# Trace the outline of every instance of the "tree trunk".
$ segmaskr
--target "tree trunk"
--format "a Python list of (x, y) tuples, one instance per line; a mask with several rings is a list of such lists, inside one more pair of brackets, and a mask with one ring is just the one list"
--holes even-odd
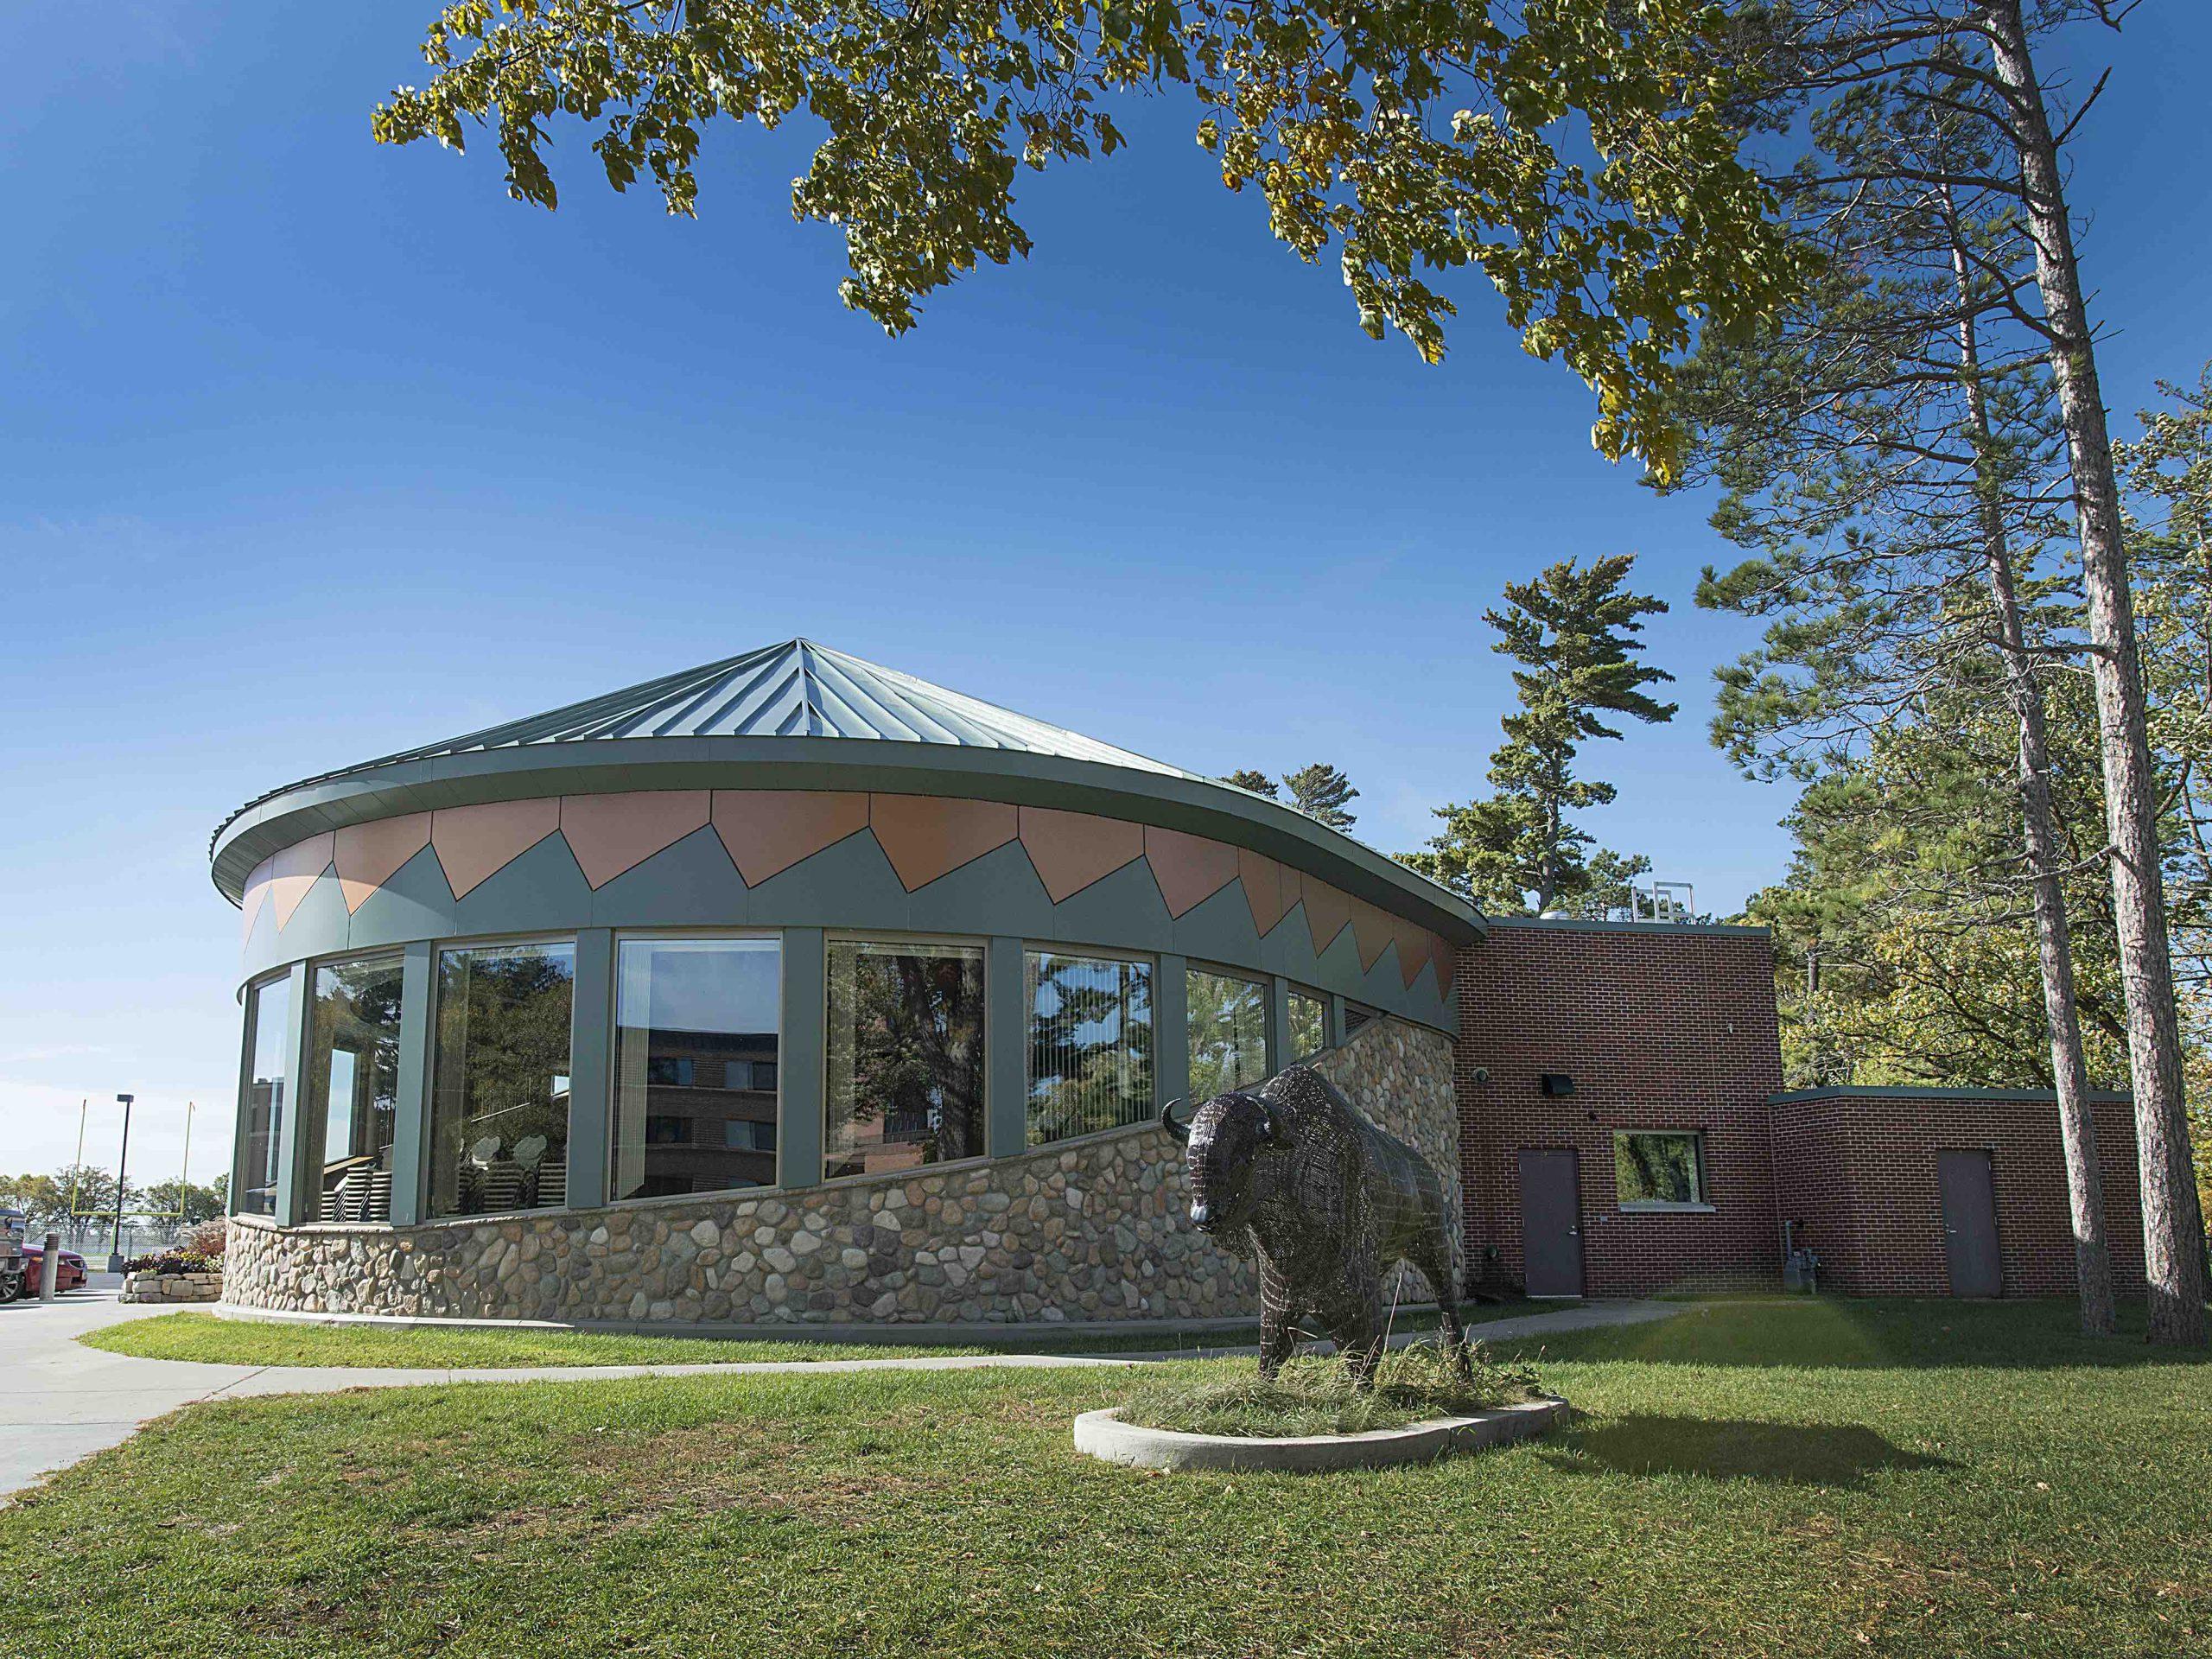
[(2049, 353), (2068, 439), (2088, 607), (2138, 1138), (2152, 1340), (2200, 1345), (2205, 1341), (2204, 1240), (2191, 1160), (2162, 875), (2157, 779), (2153, 772), (2116, 480), (2056, 143), (2024, 28), (2020, 0), (1977, 0), (1998, 77), (2006, 90), (2011, 131), (2018, 144), (2045, 325), (2051, 332)]
[(2044, 697), (2026, 646), (2005, 518), (1995, 483), (1986, 474), (1993, 451), (1993, 432), (1980, 372), (1979, 334), (1966, 257), (1955, 218), (1949, 219), (1961, 372), (1972, 442), (1978, 463), (1976, 484), (1985, 563), (1999, 623), (2000, 648), (2018, 728), (2018, 780), (2033, 896), (2042, 981), (2075, 1239), (2082, 1330), (2089, 1336), (2110, 1336), (2115, 1330), (2115, 1310), (2100, 1165), (2088, 1105), (2086, 1063), (2079, 1019), (2057, 837), (2049, 784), (2050, 769)]

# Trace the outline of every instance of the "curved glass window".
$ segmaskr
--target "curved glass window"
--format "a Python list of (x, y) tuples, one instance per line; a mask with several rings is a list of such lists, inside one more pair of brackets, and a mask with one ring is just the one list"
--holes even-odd
[(1261, 982), (1195, 968), (1187, 972), (1186, 992), (1190, 1098), (1196, 1103), (1230, 1090), (1255, 1086), (1268, 1076), (1266, 1036), (1267, 987)]
[(1294, 988), (1288, 995), (1289, 1044), (1290, 1058), (1295, 1060), (1308, 1058), (1327, 1046), (1327, 1001), (1317, 994)]
[(319, 1215), (323, 1221), (389, 1221), (391, 1212), (391, 1152), (397, 1102), (403, 969), (400, 957), (387, 955), (320, 964), (315, 971), (307, 1088), (302, 1123), (311, 1135), (319, 1122), (322, 1141)]
[(289, 1020), (289, 979), (279, 976), (251, 989), (247, 998), (248, 1064), (239, 1122), (241, 1182), (233, 1208), (239, 1214), (274, 1216), (280, 1165), (280, 1150), (289, 1062), (285, 1052)]
[(436, 1031), (430, 1143), (430, 1213), (443, 1216), (490, 1213), (565, 1205), (569, 1106), (574, 944), (563, 943), (500, 944), (442, 950), (438, 957)]
[(1027, 1143), (1034, 1146), (1145, 1120), (1153, 1109), (1153, 968), (1150, 963), (1033, 949), (1025, 953), (1025, 1002), (1027, 1012)]
[(779, 942), (773, 938), (693, 938), (624, 939), (619, 946), (611, 1193), (620, 1199), (772, 1185), (776, 1178), (781, 984)]
[(827, 1051), (824, 1150), (824, 1178), (889, 1172), (982, 1154), (985, 1148), (984, 950), (976, 945), (830, 940), (827, 946)]

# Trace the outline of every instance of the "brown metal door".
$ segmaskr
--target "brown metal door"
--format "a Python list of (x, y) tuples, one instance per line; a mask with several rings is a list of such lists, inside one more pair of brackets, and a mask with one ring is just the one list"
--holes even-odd
[(1518, 1154), (1527, 1293), (1530, 1297), (1580, 1297), (1583, 1293), (1583, 1261), (1579, 1185), (1579, 1157), (1573, 1150), (1522, 1148)]
[(1938, 1152), (1938, 1170), (1947, 1263), (1952, 1294), (1961, 1297), (1996, 1297), (2002, 1294), (2002, 1279), (1995, 1218), (1991, 1156), (1986, 1151), (1956, 1150)]

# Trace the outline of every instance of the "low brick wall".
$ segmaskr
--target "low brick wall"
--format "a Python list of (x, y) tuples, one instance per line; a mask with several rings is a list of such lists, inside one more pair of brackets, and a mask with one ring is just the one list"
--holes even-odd
[(118, 1300), (124, 1303), (206, 1303), (221, 1300), (225, 1281), (222, 1273), (161, 1274), (154, 1271), (127, 1274)]
[[(1950, 1294), (1937, 1166), (1942, 1150), (1981, 1150), (1989, 1153), (2003, 1294), (2007, 1296), (2073, 1295), (2077, 1290), (2069, 1192), (2055, 1096), (2044, 1092), (1840, 1089), (1781, 1096), (1772, 1105), (1778, 1199), (1786, 1219), (1801, 1224), (1821, 1259), (1821, 1287), (1843, 1294), (1942, 1296)], [(2115, 1288), (2125, 1296), (2145, 1289), (2142, 1222), (2132, 1107), (2126, 1096), (2098, 1096), (2090, 1107), (2098, 1152)]]
[[(1007, 1158), (791, 1191), (760, 1190), (404, 1228), (317, 1225), (283, 1230), (257, 1219), (232, 1218), (226, 1263), (228, 1300), (269, 1311), (648, 1323), (903, 1323), (1198, 1319), (1256, 1313), (1255, 1272), (1190, 1226), (1180, 1148), (1149, 1123)], [(1379, 1019), (1314, 1063), (1377, 1120), (1436, 1162), (1457, 1206), (1457, 1131), (1449, 1039), (1421, 1027)]]

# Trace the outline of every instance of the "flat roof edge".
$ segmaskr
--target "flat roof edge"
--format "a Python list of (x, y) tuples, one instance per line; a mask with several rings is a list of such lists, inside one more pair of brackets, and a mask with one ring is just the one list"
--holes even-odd
[(1653, 934), (1662, 933), (1771, 937), (1772, 930), (1766, 925), (1723, 923), (1611, 920), (1560, 917), (1503, 916), (1485, 913), (1484, 921), (1491, 929), (1521, 928), (1571, 931)]
[[(1787, 1104), (1832, 1099), (1899, 1099), (1950, 1100), (1999, 1103), (2056, 1103), (2056, 1092), (2052, 1090), (2015, 1090), (1967, 1086), (1897, 1085), (1831, 1085), (1810, 1089), (1777, 1092), (1767, 1096), (1769, 1104)], [(2133, 1103), (2132, 1093), (2125, 1091), (2090, 1090), (2087, 1097), (2094, 1103)]]

